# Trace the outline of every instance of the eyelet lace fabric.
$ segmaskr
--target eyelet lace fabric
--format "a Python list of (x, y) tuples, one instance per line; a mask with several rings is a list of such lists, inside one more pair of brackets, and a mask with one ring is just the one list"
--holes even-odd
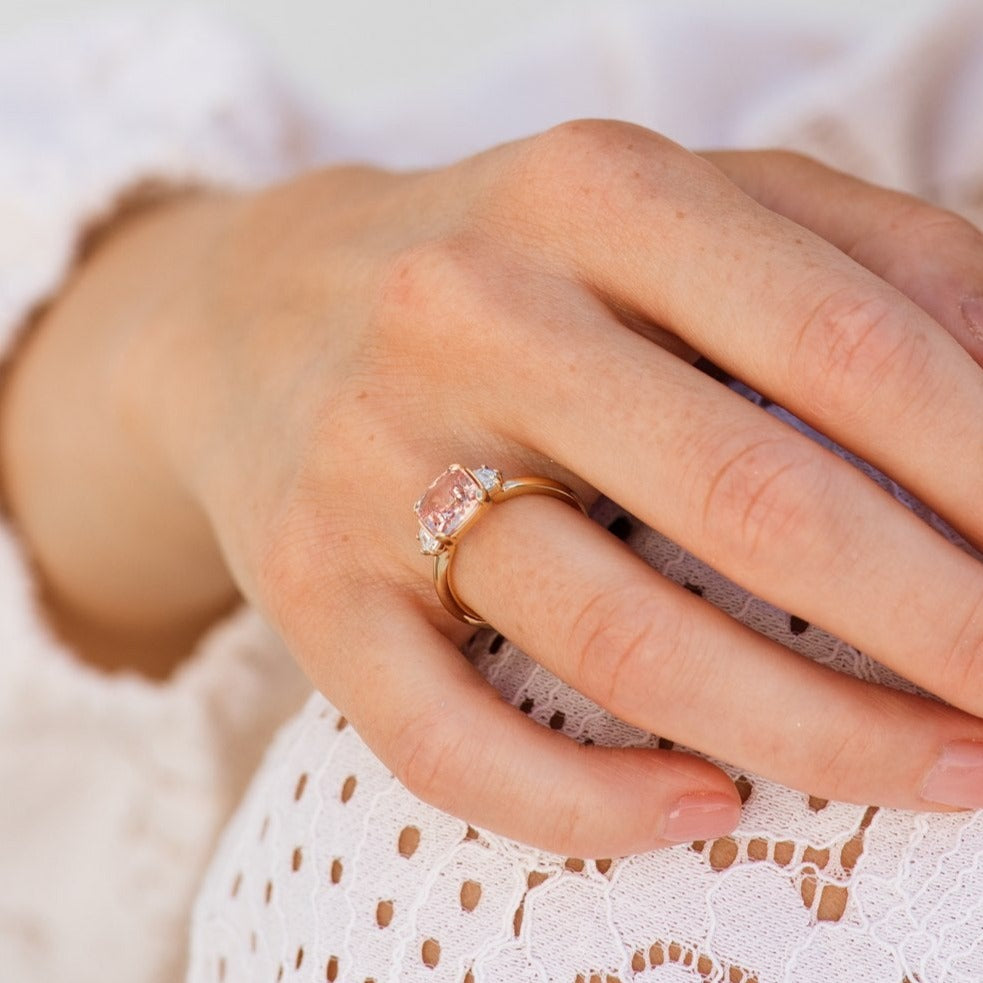
[[(532, 849), (442, 813), (416, 798), (376, 759), (337, 710), (317, 694), (278, 737), (220, 848), (196, 907), (190, 982), (293, 980), (455, 983), (613, 983), (619, 981), (755, 983), (853, 981), (884, 983), (979, 983), (983, 969), (983, 813), (923, 814), (819, 800), (720, 761), (745, 797), (741, 826), (730, 836), (624, 858), (582, 859)], [(607, 500), (592, 513), (659, 571), (756, 630), (813, 660), (864, 679), (919, 693), (918, 688), (832, 635), (749, 594)], [(578, 741), (613, 746), (671, 746), (665, 739), (623, 723), (548, 672), (500, 636), (486, 630), (474, 637), (465, 654), (513, 706)], [(819, 436), (777, 406), (767, 411), (840, 453), (952, 541), (973, 552), (952, 530), (884, 476)], [(736, 382), (731, 386), (760, 404), (760, 398)]]

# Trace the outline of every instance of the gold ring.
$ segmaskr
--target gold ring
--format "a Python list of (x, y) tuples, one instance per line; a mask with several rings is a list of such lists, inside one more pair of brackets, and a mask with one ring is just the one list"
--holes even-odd
[(452, 586), (451, 565), (456, 546), (461, 536), (489, 506), (526, 494), (542, 494), (559, 499), (587, 514), (587, 508), (577, 494), (564, 484), (543, 476), (528, 476), (504, 480), (500, 471), (486, 466), (467, 469), (455, 463), (438, 477), (415, 504), (414, 509), (420, 524), (418, 539), (423, 553), (434, 557), (433, 579), (437, 594), (445, 608), (458, 619), (477, 627), (489, 627), (488, 623), (458, 599)]

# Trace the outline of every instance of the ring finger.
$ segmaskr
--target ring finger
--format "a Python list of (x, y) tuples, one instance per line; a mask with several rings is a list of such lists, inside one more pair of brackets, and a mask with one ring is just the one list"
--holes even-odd
[[(970, 790), (948, 764), (966, 741), (983, 741), (983, 721), (936, 702), (846, 676), (801, 657), (737, 622), (697, 596), (659, 575), (615, 538), (562, 504), (536, 495), (493, 508), (462, 538), (454, 564), (455, 586), (462, 599), (557, 676), (625, 721), (823, 798), (913, 809), (983, 805), (983, 780)], [(983, 743), (979, 747), (978, 778), (983, 776)]]

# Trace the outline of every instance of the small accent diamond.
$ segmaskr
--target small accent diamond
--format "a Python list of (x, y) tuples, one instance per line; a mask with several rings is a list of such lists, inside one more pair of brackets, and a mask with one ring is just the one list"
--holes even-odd
[(482, 466), (478, 468), (472, 469), (472, 473), (486, 491), (492, 491), (498, 487), (502, 481), (501, 473), (497, 470), (486, 466)]
[(440, 553), (445, 546), (426, 529), (421, 526), (419, 530), (418, 537), (420, 544), (423, 553), (433, 555)]

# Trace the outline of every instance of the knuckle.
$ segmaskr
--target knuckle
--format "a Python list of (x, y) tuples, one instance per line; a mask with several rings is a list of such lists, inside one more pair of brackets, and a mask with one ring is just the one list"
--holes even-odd
[(944, 325), (948, 326), (967, 295), (975, 294), (978, 289), (977, 257), (983, 247), (983, 233), (963, 216), (907, 195), (892, 191), (880, 193), (889, 201), (883, 208), (884, 216), (877, 224), (863, 230), (853, 242), (843, 247), (849, 256), (895, 286)]
[(556, 808), (551, 816), (543, 818), (549, 823), (544, 840), (552, 852), (565, 856), (584, 857), (591, 855), (596, 825), (596, 816), (591, 816), (586, 797), (576, 797), (562, 796), (562, 804)]
[(717, 171), (707, 162), (660, 134), (637, 124), (617, 120), (584, 118), (563, 122), (529, 139), (524, 143), (514, 175), (520, 190), (518, 202), (540, 215), (545, 207), (562, 216), (573, 206), (583, 203), (590, 209), (596, 207), (596, 198), (619, 202), (621, 189), (630, 188), (634, 202), (638, 203), (637, 178), (647, 177), (655, 188), (669, 183), (657, 178), (665, 165), (675, 169), (685, 168), (688, 175), (694, 168), (704, 170), (707, 175), (717, 175)]
[(582, 118), (562, 122), (529, 139), (526, 146), (526, 163), (544, 178), (552, 179), (561, 178), (575, 171), (579, 174), (585, 165), (594, 166), (603, 155), (616, 155), (630, 146), (629, 132), (637, 128), (629, 124), (613, 120)]
[(790, 381), (822, 417), (847, 420), (862, 417), (871, 398), (886, 385), (900, 386), (897, 395), (914, 398), (918, 383), (924, 380), (930, 348), (925, 337), (895, 306), (887, 296), (859, 290), (852, 285), (826, 294), (816, 306), (802, 318), (792, 340), (789, 359)]
[(813, 751), (809, 765), (812, 775), (810, 790), (815, 794), (827, 798), (836, 798), (852, 794), (857, 768), (857, 748), (871, 747), (871, 730), (872, 722), (869, 716), (859, 716), (845, 712), (838, 715), (836, 722), (829, 725), (825, 738)]
[(256, 570), (258, 600), (277, 629), (285, 633), (295, 623), (297, 615), (301, 609), (309, 580), (308, 574), (312, 572), (312, 564), (310, 552), (299, 538), (275, 534), (268, 536), (260, 548), (260, 555)]
[(461, 767), (467, 760), (465, 733), (459, 731), (455, 718), (449, 717), (446, 711), (427, 707), (412, 714), (395, 733), (393, 771), (398, 780), (415, 796), (431, 804), (439, 806), (446, 804), (463, 791), (462, 784), (464, 772)]
[(858, 240), (850, 252), (851, 257), (865, 263), (871, 254), (886, 253), (901, 256), (901, 263), (916, 258), (920, 263), (938, 247), (949, 251), (955, 243), (978, 247), (981, 239), (980, 231), (964, 217), (950, 210), (938, 207), (918, 198), (891, 192), (898, 200), (893, 209), (889, 220)]
[[(647, 703), (652, 686), (665, 683), (672, 666), (693, 666), (692, 661), (678, 657), (689, 648), (689, 631), (682, 609), (653, 600), (651, 593), (636, 587), (623, 587), (598, 592), (582, 606), (570, 630), (568, 650), (572, 655), (575, 677), (598, 702), (615, 712), (630, 713), (638, 707), (640, 699)], [(683, 681), (675, 680), (674, 689), (684, 688)]]
[[(802, 548), (804, 535), (814, 524), (814, 519), (829, 497), (830, 467), (820, 454), (802, 438), (791, 435), (768, 435), (752, 440), (743, 439), (736, 451), (731, 442), (712, 454), (702, 512), (703, 531), (707, 541), (716, 543), (740, 562), (760, 564), (767, 560), (781, 568), (790, 555)], [(820, 522), (828, 531), (832, 523)]]
[(377, 308), (386, 322), (394, 321), (405, 323), (408, 316), (419, 315), (425, 318), (432, 313), (435, 303), (443, 302), (451, 286), (471, 269), (470, 257), (471, 247), (461, 236), (447, 234), (415, 242), (396, 251), (389, 259), (379, 278)]
[(941, 676), (945, 683), (946, 692), (960, 705), (972, 704), (971, 710), (978, 713), (983, 706), (979, 697), (983, 692), (983, 590), (969, 607), (967, 615), (958, 622), (951, 642), (942, 656)]
[(377, 349), (384, 353), (388, 366), (397, 357), (414, 360), (421, 352), (421, 335), (427, 358), (446, 341), (454, 351), (467, 341), (478, 343), (482, 341), (482, 332), (466, 329), (476, 323), (474, 312), (480, 309), (484, 320), (502, 308), (509, 282), (504, 257), (474, 231), (461, 229), (407, 246), (390, 259), (380, 278), (370, 323)]
[(283, 517), (274, 521), (269, 532), (258, 547), (258, 560), (251, 568), (255, 570), (257, 599), (275, 626), (288, 636), (302, 630), (305, 622), (316, 615), (319, 619), (330, 619), (348, 603), (353, 587), (349, 577), (343, 575), (351, 549), (349, 538), (340, 523), (334, 522), (330, 515), (307, 509), (295, 502), (285, 508)]
[(677, 146), (658, 133), (636, 124), (613, 119), (595, 118), (580, 118), (562, 122), (531, 138), (529, 145), (535, 157), (545, 163), (562, 165), (564, 161), (571, 159), (575, 162), (584, 157), (594, 158), (610, 154), (619, 161), (623, 160), (624, 153), (634, 151), (642, 141), (649, 147), (665, 148)]
[(981, 237), (980, 230), (971, 222), (963, 216), (947, 209), (942, 209), (920, 201), (917, 207), (913, 209), (914, 215), (909, 217), (908, 226), (911, 230), (911, 236), (924, 250), (926, 238), (943, 242), (950, 242), (954, 239), (968, 240), (975, 245), (979, 244)]

